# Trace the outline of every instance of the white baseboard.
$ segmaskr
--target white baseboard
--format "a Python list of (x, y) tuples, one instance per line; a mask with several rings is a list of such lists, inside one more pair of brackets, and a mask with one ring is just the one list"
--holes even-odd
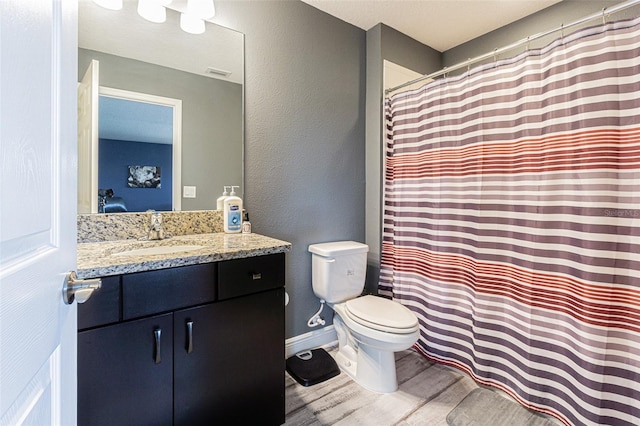
[(313, 331), (287, 339), (285, 342), (285, 357), (288, 358), (291, 356), (303, 351), (320, 347), (325, 347), (337, 345), (337, 337), (335, 329), (333, 325), (330, 325), (318, 330)]

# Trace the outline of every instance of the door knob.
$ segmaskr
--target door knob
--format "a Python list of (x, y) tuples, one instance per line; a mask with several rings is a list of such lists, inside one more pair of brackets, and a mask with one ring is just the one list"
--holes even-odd
[(90, 279), (82, 280), (77, 278), (75, 271), (72, 271), (67, 274), (63, 287), (62, 294), (65, 304), (72, 304), (76, 300), (80, 303), (86, 302), (94, 291), (101, 288), (101, 279)]

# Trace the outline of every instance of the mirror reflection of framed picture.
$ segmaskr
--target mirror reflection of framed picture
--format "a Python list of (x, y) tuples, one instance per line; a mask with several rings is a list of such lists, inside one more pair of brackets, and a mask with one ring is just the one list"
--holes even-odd
[(161, 170), (160, 166), (144, 166), (130, 165), (128, 167), (129, 171), (127, 183), (127, 186), (131, 188), (161, 188)]

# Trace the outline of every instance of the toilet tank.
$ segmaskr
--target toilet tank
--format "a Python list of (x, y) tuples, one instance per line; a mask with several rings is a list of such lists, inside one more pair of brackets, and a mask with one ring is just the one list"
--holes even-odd
[(368, 245), (352, 241), (341, 241), (309, 245), (308, 251), (312, 253), (312, 287), (316, 296), (330, 303), (339, 303), (357, 297), (362, 293), (365, 283)]

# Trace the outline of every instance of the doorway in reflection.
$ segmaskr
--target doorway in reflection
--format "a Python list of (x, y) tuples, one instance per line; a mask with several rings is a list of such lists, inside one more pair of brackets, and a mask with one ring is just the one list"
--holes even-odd
[(150, 209), (158, 211), (172, 211), (173, 108), (168, 106), (101, 95), (99, 99), (99, 152), (98, 175), (99, 197), (98, 212), (112, 213), (119, 212), (138, 212)]

